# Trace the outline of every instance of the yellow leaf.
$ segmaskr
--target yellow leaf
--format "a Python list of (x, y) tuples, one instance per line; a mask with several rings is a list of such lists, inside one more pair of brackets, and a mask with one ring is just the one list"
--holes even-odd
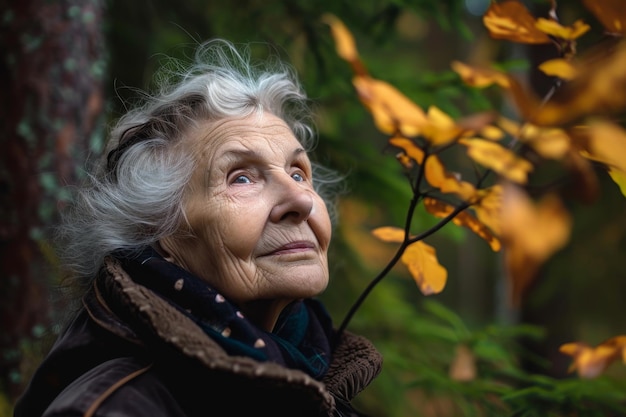
[(402, 262), (406, 265), (414, 280), (422, 292), (426, 296), (439, 293), (444, 289), (447, 279), (447, 270), (442, 266), (438, 262), (435, 249), (422, 241), (418, 241), (413, 243), (407, 247), (401, 258)]
[(501, 234), (501, 226), (500, 222), (502, 205), (502, 185), (496, 184), (489, 188), (478, 190), (477, 195), (477, 202), (472, 205), (473, 210), (474, 210), (479, 221), (486, 226), (498, 236)]
[(511, 300), (514, 305), (519, 305), (528, 288), (533, 281), (541, 265), (558, 250), (568, 242), (571, 229), (571, 217), (557, 196), (550, 194), (546, 195), (536, 204), (520, 189), (512, 184), (508, 184), (504, 188), (501, 215), (501, 235), (505, 248), (505, 260), (511, 284)]
[(386, 227), (380, 227), (373, 230), (372, 234), (379, 239), (386, 242), (403, 242), (405, 233), (402, 229), (395, 227), (388, 226)]
[(510, 84), (510, 80), (508, 75), (499, 71), (493, 69), (473, 67), (459, 61), (453, 61), (451, 65), (452, 69), (456, 72), (467, 85), (478, 88), (484, 88), (496, 84), (503, 88), (509, 88)]
[(588, 10), (593, 13), (598, 20), (609, 33), (616, 34), (626, 35), (626, 10), (623, 0), (583, 0), (583, 3)]
[(564, 157), (571, 148), (571, 144), (570, 137), (567, 132), (559, 128), (544, 128), (533, 125), (529, 123), (525, 125), (522, 131), (521, 140), (530, 146), (540, 155), (545, 158), (554, 159), (560, 159)]
[(485, 138), (486, 139), (494, 141), (498, 141), (504, 138), (505, 134), (505, 132), (501, 129), (495, 126), (485, 126), (484, 128), (479, 131), (481, 137)]
[(521, 127), (519, 123), (513, 120), (507, 118), (503, 116), (500, 116), (497, 121), (497, 126), (507, 133), (512, 137), (517, 138), (519, 137), (521, 131)]
[(586, 128), (588, 137), (588, 141), (586, 148), (588, 158), (626, 172), (626, 131), (620, 126), (609, 121), (597, 119), (588, 123)]
[(450, 142), (461, 134), (465, 130), (457, 126), (452, 118), (435, 106), (430, 106), (427, 113), (427, 122), (422, 127), (421, 135), (432, 145), (437, 146), (444, 145)]
[(476, 359), (472, 351), (466, 345), (462, 344), (456, 347), (454, 358), (449, 371), (449, 375), (452, 380), (459, 381), (472, 381), (476, 379), (477, 372), (476, 365)]
[(626, 131), (618, 125), (608, 121), (600, 120), (595, 120), (590, 122), (586, 128), (586, 135), (587, 141), (581, 153), (589, 159), (604, 164), (608, 169), (610, 175), (614, 181), (618, 184), (623, 195), (626, 195), (624, 187), (625, 183), (626, 169)]
[(364, 75), (366, 74), (366, 70), (361, 63), (355, 41), (351, 33), (341, 20), (335, 16), (327, 13), (322, 16), (322, 21), (330, 26), (332, 36), (335, 42), (336, 50), (339, 57), (352, 64), (353, 69), (357, 74)]
[(500, 2), (492, 2), (490, 6), (483, 17), (483, 22), (489, 32), (491, 37), (495, 39), (502, 39), (520, 43), (531, 44), (541, 44), (550, 43), (550, 38), (543, 32), (537, 29), (535, 19), (521, 2), (514, 0), (508, 0)]
[[(424, 151), (420, 148), (410, 139), (398, 136), (395, 136), (388, 140), (390, 144), (403, 150), (404, 154), (414, 161), (421, 165), (424, 159)], [(405, 166), (410, 167), (405, 164)]]
[(586, 24), (581, 20), (577, 20), (572, 26), (563, 26), (555, 20), (542, 18), (538, 18), (536, 24), (536, 28), (549, 35), (566, 40), (574, 40), (578, 38), (591, 29), (590, 26)]
[(526, 104), (518, 105), (527, 121), (542, 126), (562, 126), (591, 115), (608, 115), (621, 112), (626, 108), (626, 41), (622, 40), (613, 47), (596, 49), (576, 62), (576, 77), (571, 81), (563, 85), (551, 98), (548, 102), (541, 106), (537, 105), (537, 100), (531, 100)]
[[(451, 221), (458, 226), (466, 227), (488, 243), (493, 251), (496, 252), (501, 249), (501, 245), (499, 239), (483, 224), (473, 216), (466, 211), (462, 211), (455, 216)], [(454, 207), (446, 203), (434, 198), (428, 197), (424, 199), (424, 208), (430, 213), (439, 218), (444, 218), (451, 214), (454, 210)]]
[(425, 176), (427, 180), (431, 185), (440, 189), (444, 193), (453, 193), (457, 195), (464, 201), (469, 201), (476, 195), (476, 189), (471, 183), (463, 181), (458, 177), (446, 171), (446, 170), (440, 159), (436, 155), (432, 155), (426, 160), (425, 167)]
[(570, 372), (576, 370), (581, 378), (591, 379), (597, 377), (605, 371), (608, 366), (616, 360), (623, 359), (626, 351), (626, 336), (620, 335), (607, 340), (594, 347), (582, 342), (573, 342), (562, 345), (559, 350), (563, 353), (573, 357), (573, 362), (570, 368)]
[(613, 181), (617, 184), (620, 189), (620, 191), (625, 197), (626, 195), (626, 174), (624, 171), (620, 171), (613, 169), (615, 168), (610, 168), (608, 172)]
[(533, 170), (533, 165), (526, 160), (517, 156), (511, 151), (498, 143), (476, 138), (463, 138), (458, 141), (467, 147), (468, 151), (468, 156), (478, 163), (492, 170), (503, 177), (520, 184), (526, 184), (528, 173)]
[(577, 69), (568, 61), (564, 59), (559, 58), (546, 61), (539, 65), (538, 69), (545, 73), (546, 75), (558, 77), (564, 80), (571, 80), (575, 78)]
[(394, 87), (386, 82), (374, 79), (368, 76), (357, 76), (352, 80), (361, 101), (371, 113), (378, 129), (383, 133), (391, 135), (400, 132), (402, 136), (410, 137), (418, 135), (422, 128), (427, 122), (426, 116), (422, 109)]

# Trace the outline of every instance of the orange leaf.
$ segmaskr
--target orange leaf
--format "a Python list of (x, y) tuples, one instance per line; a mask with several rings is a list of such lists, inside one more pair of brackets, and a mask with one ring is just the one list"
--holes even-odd
[(494, 171), (503, 177), (517, 183), (524, 184), (527, 182), (527, 174), (533, 170), (533, 165), (525, 159), (519, 157), (513, 152), (498, 143), (476, 138), (465, 138), (458, 141), (467, 147), (468, 151), (468, 156), (478, 163)]
[(560, 159), (566, 155), (571, 148), (571, 144), (570, 137), (567, 132), (559, 128), (543, 128), (530, 124), (526, 124), (522, 131), (521, 140), (530, 146), (540, 155), (545, 158), (556, 159)]
[(440, 159), (436, 155), (432, 155), (426, 160), (425, 167), (425, 176), (427, 180), (431, 185), (440, 189), (444, 193), (453, 193), (457, 195), (464, 201), (469, 201), (476, 195), (476, 189), (471, 183), (463, 181), (456, 175), (447, 172)]
[[(415, 144), (412, 140), (399, 136), (395, 136), (389, 139), (389, 143), (393, 146), (397, 147), (403, 150), (404, 154), (414, 161), (421, 165), (424, 159), (424, 151)], [(406, 163), (405, 166), (410, 167)]]
[(612, 114), (622, 111), (626, 108), (626, 41), (622, 40), (613, 48), (604, 48), (596, 50), (591, 54), (586, 56), (576, 64), (576, 77), (570, 82), (562, 86), (552, 97), (548, 102), (541, 106), (536, 105), (537, 100), (529, 100), (528, 104), (518, 105), (526, 119), (532, 123), (543, 126), (560, 126), (574, 122), (586, 116)]
[(571, 26), (566, 27), (554, 20), (542, 18), (538, 18), (536, 24), (536, 28), (549, 35), (566, 40), (574, 40), (578, 38), (591, 29), (590, 26), (585, 23), (581, 20), (578, 20)]
[(391, 135), (399, 132), (404, 136), (409, 137), (418, 135), (422, 128), (427, 122), (426, 116), (421, 108), (393, 86), (383, 81), (377, 80), (367, 76), (357, 76), (352, 80), (361, 101), (371, 113), (378, 129), (383, 133)]
[(545, 73), (546, 75), (558, 77), (564, 80), (571, 80), (575, 78), (577, 70), (570, 62), (564, 59), (559, 58), (546, 61), (539, 65), (538, 69)]
[(582, 342), (573, 342), (562, 345), (559, 350), (563, 353), (573, 357), (574, 361), (570, 367), (570, 372), (576, 370), (581, 378), (595, 378), (605, 371), (608, 366), (616, 360), (621, 359), (626, 363), (625, 357), (626, 351), (626, 336), (622, 335), (607, 340), (595, 347), (592, 347)]
[(464, 129), (456, 125), (453, 119), (448, 115), (435, 106), (430, 106), (427, 113), (427, 122), (422, 127), (421, 135), (432, 145), (437, 146), (444, 145), (450, 142), (460, 135), (464, 130)]
[(451, 65), (452, 69), (456, 72), (467, 85), (479, 88), (484, 88), (496, 84), (503, 88), (509, 88), (510, 84), (509, 76), (502, 72), (493, 69), (472, 67), (459, 61), (453, 61)]
[(380, 227), (373, 230), (372, 234), (379, 239), (386, 242), (403, 242), (405, 233), (402, 229), (395, 227), (388, 226), (386, 227)]
[(477, 195), (479, 200), (471, 206), (476, 214), (478, 220), (499, 236), (501, 232), (501, 227), (500, 223), (502, 204), (502, 185), (496, 184), (489, 188), (478, 190)]
[(626, 35), (626, 9), (623, 0), (583, 0), (583, 3), (588, 10), (593, 14), (609, 33)]
[(587, 129), (588, 141), (582, 154), (589, 159), (604, 164), (608, 169), (610, 175), (617, 184), (619, 185), (623, 195), (626, 195), (626, 190), (624, 180), (626, 176), (626, 131), (621, 127), (611, 122), (599, 120), (596, 120), (589, 123)]
[[(469, 229), (488, 243), (493, 251), (496, 252), (500, 250), (501, 246), (499, 239), (483, 224), (473, 216), (466, 211), (462, 211), (455, 216), (451, 221), (458, 226), (463, 226)], [(442, 201), (428, 197), (424, 199), (424, 206), (427, 211), (438, 218), (444, 218), (451, 214), (454, 210), (454, 207)]]
[(439, 293), (444, 289), (447, 279), (447, 270), (442, 266), (438, 262), (435, 249), (422, 241), (417, 241), (408, 246), (402, 256), (401, 260), (406, 265), (414, 280), (424, 295), (430, 295)]
[(535, 277), (541, 265), (555, 252), (561, 248), (568, 242), (571, 229), (571, 217), (557, 196), (550, 194), (545, 196), (536, 205), (521, 189), (511, 184), (504, 186), (503, 201), (501, 213), (501, 237), (506, 248), (505, 259), (510, 280), (512, 285), (511, 298), (513, 305), (518, 305)]
[(509, 0), (500, 2), (492, 2), (490, 6), (483, 17), (483, 22), (493, 39), (503, 39), (515, 42), (529, 44), (544, 44), (550, 42), (550, 38), (544, 33), (536, 28), (536, 20), (521, 2), (514, 0)]
[(513, 120), (507, 118), (503, 116), (499, 116), (497, 121), (497, 125), (505, 132), (509, 134), (510, 136), (515, 138), (519, 137), (521, 131), (521, 127), (519, 123)]
[(331, 14), (327, 13), (322, 16), (322, 21), (330, 26), (332, 36), (335, 42), (336, 50), (339, 57), (350, 63), (355, 74), (363, 76), (367, 75), (367, 71), (365, 67), (362, 63), (359, 56), (355, 41), (351, 33), (341, 20)]

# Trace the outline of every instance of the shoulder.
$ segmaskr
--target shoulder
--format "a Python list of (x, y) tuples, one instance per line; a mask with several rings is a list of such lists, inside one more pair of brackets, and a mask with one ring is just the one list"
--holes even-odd
[(149, 364), (144, 363), (136, 358), (125, 357), (110, 360), (101, 364), (82, 375), (64, 389), (48, 407), (43, 417), (55, 417), (86, 416), (101, 417), (105, 416), (128, 417), (142, 415), (153, 417), (181, 417), (185, 416), (177, 402)]
[(323, 380), (328, 390), (334, 394), (336, 398), (349, 402), (375, 379), (381, 371), (383, 359), (382, 356), (372, 343), (364, 337), (352, 333), (348, 331), (344, 331), (338, 341), (333, 354), (333, 360), (328, 371)]

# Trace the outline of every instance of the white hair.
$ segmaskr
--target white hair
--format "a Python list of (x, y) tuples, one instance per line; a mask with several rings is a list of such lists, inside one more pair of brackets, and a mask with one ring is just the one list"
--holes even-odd
[[(196, 51), (192, 65), (184, 70), (177, 64), (177, 70), (159, 74), (157, 93), (145, 97), (143, 104), (129, 111), (117, 121), (111, 130), (105, 157), (94, 172), (88, 176), (86, 185), (78, 189), (73, 203), (65, 213), (57, 232), (62, 259), (75, 278), (94, 277), (105, 257), (117, 249), (137, 250), (175, 233), (184, 220), (183, 199), (185, 188), (195, 168), (196, 158), (188, 151), (188, 147), (175, 145), (184, 140), (188, 131), (202, 122), (234, 117), (245, 117), (253, 113), (268, 112), (284, 120), (307, 150), (311, 150), (315, 140), (315, 133), (309, 121), (311, 114), (306, 97), (291, 67), (277, 59), (265, 59), (261, 65), (252, 63), (249, 48), (238, 49), (228, 41), (213, 40), (201, 45)], [(316, 187), (337, 183), (327, 171), (317, 169), (315, 175), (325, 173), (314, 181)], [(323, 197), (329, 201), (323, 190), (318, 190)]]

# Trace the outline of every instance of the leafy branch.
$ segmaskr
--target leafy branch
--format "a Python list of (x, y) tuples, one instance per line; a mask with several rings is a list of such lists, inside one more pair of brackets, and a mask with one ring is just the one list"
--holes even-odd
[[(572, 220), (559, 189), (552, 186), (531, 193), (533, 175), (541, 166), (557, 162), (570, 180), (577, 180), (580, 199), (598, 196), (596, 167), (603, 167), (626, 196), (626, 133), (618, 118), (626, 109), (626, 13), (621, 2), (614, 0), (584, 0), (584, 5), (604, 27), (605, 38), (579, 56), (576, 41), (590, 31), (590, 26), (581, 20), (562, 26), (557, 16), (557, 2), (553, 0), (547, 18), (533, 16), (519, 0), (506, 0), (492, 3), (482, 18), (484, 25), (493, 39), (526, 44), (553, 44), (560, 58), (542, 62), (537, 68), (554, 79), (553, 88), (543, 97), (538, 97), (511, 74), (488, 67), (480, 67), (456, 61), (450, 66), (466, 84), (477, 89), (499, 88), (516, 109), (518, 120), (513, 120), (493, 111), (455, 120), (434, 105), (424, 110), (389, 83), (372, 77), (361, 59), (350, 31), (335, 15), (325, 15), (324, 20), (330, 27), (338, 55), (351, 65), (354, 76), (352, 81), (361, 102), (371, 114), (377, 129), (389, 137), (388, 144), (398, 150), (396, 158), (406, 171), (413, 194), (403, 228), (380, 227), (371, 232), (380, 240), (400, 244), (392, 259), (364, 290), (339, 327), (341, 334), (369, 294), (401, 260), (424, 295), (437, 294), (445, 288), (448, 270), (438, 262), (435, 249), (423, 241), (450, 222), (467, 228), (487, 242), (494, 252), (503, 251), (506, 269), (511, 288), (510, 303), (518, 307), (527, 295), (529, 287), (543, 263), (569, 242)], [(584, 377), (596, 377), (610, 362), (626, 355), (626, 336), (617, 336), (595, 348), (575, 342), (563, 345), (562, 352), (574, 357), (573, 367)], [(475, 168), (475, 180), (467, 181), (439, 156), (451, 149), (462, 149)], [(435, 226), (416, 235), (411, 235), (413, 214), (420, 203), (430, 214), (441, 219)], [(494, 181), (486, 181), (493, 173)]]

